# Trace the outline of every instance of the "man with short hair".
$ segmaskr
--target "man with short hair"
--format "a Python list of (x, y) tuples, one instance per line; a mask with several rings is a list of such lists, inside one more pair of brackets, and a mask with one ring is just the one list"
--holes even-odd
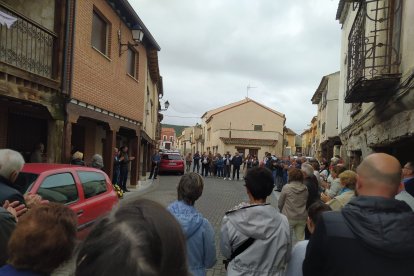
[(236, 152), (232, 159), (233, 171), (233, 175), (232, 173), (233, 179), (234, 181), (237, 173), (237, 180), (239, 180), (240, 167), (243, 162), (243, 159), (241, 155), (236, 150)]
[(403, 172), (403, 181), (405, 188), (406, 191), (412, 196), (414, 196), (414, 164), (411, 160), (404, 165), (402, 172)]
[(10, 203), (11, 202), (17, 201), (24, 204), (25, 202), (24, 198), (20, 191), (18, 191), (14, 185), (14, 183), (16, 180), (25, 163), (24, 159), (20, 153), (16, 151), (8, 149), (0, 149), (0, 206), (4, 206), (3, 205), (7, 199)]
[(401, 167), (399, 161), (392, 156), (382, 153), (374, 153), (364, 159), (357, 169), (357, 176), (356, 191), (358, 196), (353, 199), (339, 212), (324, 212), (309, 242), (303, 266), (303, 275), (330, 275), (343, 276), (356, 275), (373, 275), (380, 276), (397, 275), (401, 276), (413, 274), (414, 268), (414, 214), (411, 209), (405, 202), (393, 198), (397, 194), (401, 178)]

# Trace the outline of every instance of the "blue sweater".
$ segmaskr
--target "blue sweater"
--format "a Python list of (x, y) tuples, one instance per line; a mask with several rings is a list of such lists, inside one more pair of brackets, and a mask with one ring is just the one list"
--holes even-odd
[(216, 262), (216, 252), (214, 235), (214, 231), (210, 223), (192, 206), (188, 205), (182, 201), (176, 201), (168, 206), (168, 210), (174, 215), (180, 224), (186, 237), (188, 265), (191, 272), (194, 276), (206, 276), (206, 269), (214, 266)]

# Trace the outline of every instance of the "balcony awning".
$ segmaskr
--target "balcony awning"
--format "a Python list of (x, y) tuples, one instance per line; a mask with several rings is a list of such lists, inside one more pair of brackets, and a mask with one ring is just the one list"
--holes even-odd
[(220, 137), (220, 138), (225, 144), (232, 145), (241, 145), (264, 146), (274, 146), (277, 144), (277, 140), (265, 139), (258, 139), (240, 138), (236, 138)]

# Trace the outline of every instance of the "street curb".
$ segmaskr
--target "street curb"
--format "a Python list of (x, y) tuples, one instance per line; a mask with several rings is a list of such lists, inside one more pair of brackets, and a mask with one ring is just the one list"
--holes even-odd
[(123, 199), (128, 199), (128, 198), (141, 196), (154, 190), (158, 187), (159, 183), (159, 178), (155, 179), (149, 179), (142, 182), (144, 183), (138, 184), (137, 183), (138, 188), (135, 188), (129, 187), (127, 188), (131, 191), (130, 192), (124, 193), (124, 195)]

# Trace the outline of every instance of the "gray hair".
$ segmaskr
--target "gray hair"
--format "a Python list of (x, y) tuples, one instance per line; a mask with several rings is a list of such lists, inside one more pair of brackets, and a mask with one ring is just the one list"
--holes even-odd
[(312, 166), (310, 164), (306, 163), (305, 163), (301, 165), (301, 169), (305, 174), (308, 177), (312, 176), (314, 174), (314, 170)]
[(91, 163), (91, 166), (95, 168), (102, 169), (104, 167), (103, 160), (102, 156), (98, 154), (94, 154), (96, 155), (93, 155)]
[(19, 173), (22, 169), (25, 162), (23, 157), (19, 152), (9, 149), (0, 149), (0, 176), (1, 176), (9, 180), (11, 175), (14, 171), (15, 172)]
[(194, 205), (195, 201), (201, 196), (203, 190), (204, 184), (203, 178), (198, 174), (196, 173), (191, 172), (182, 176), (179, 183), (177, 187), (177, 192), (178, 200), (181, 200), (185, 202), (190, 205)]

